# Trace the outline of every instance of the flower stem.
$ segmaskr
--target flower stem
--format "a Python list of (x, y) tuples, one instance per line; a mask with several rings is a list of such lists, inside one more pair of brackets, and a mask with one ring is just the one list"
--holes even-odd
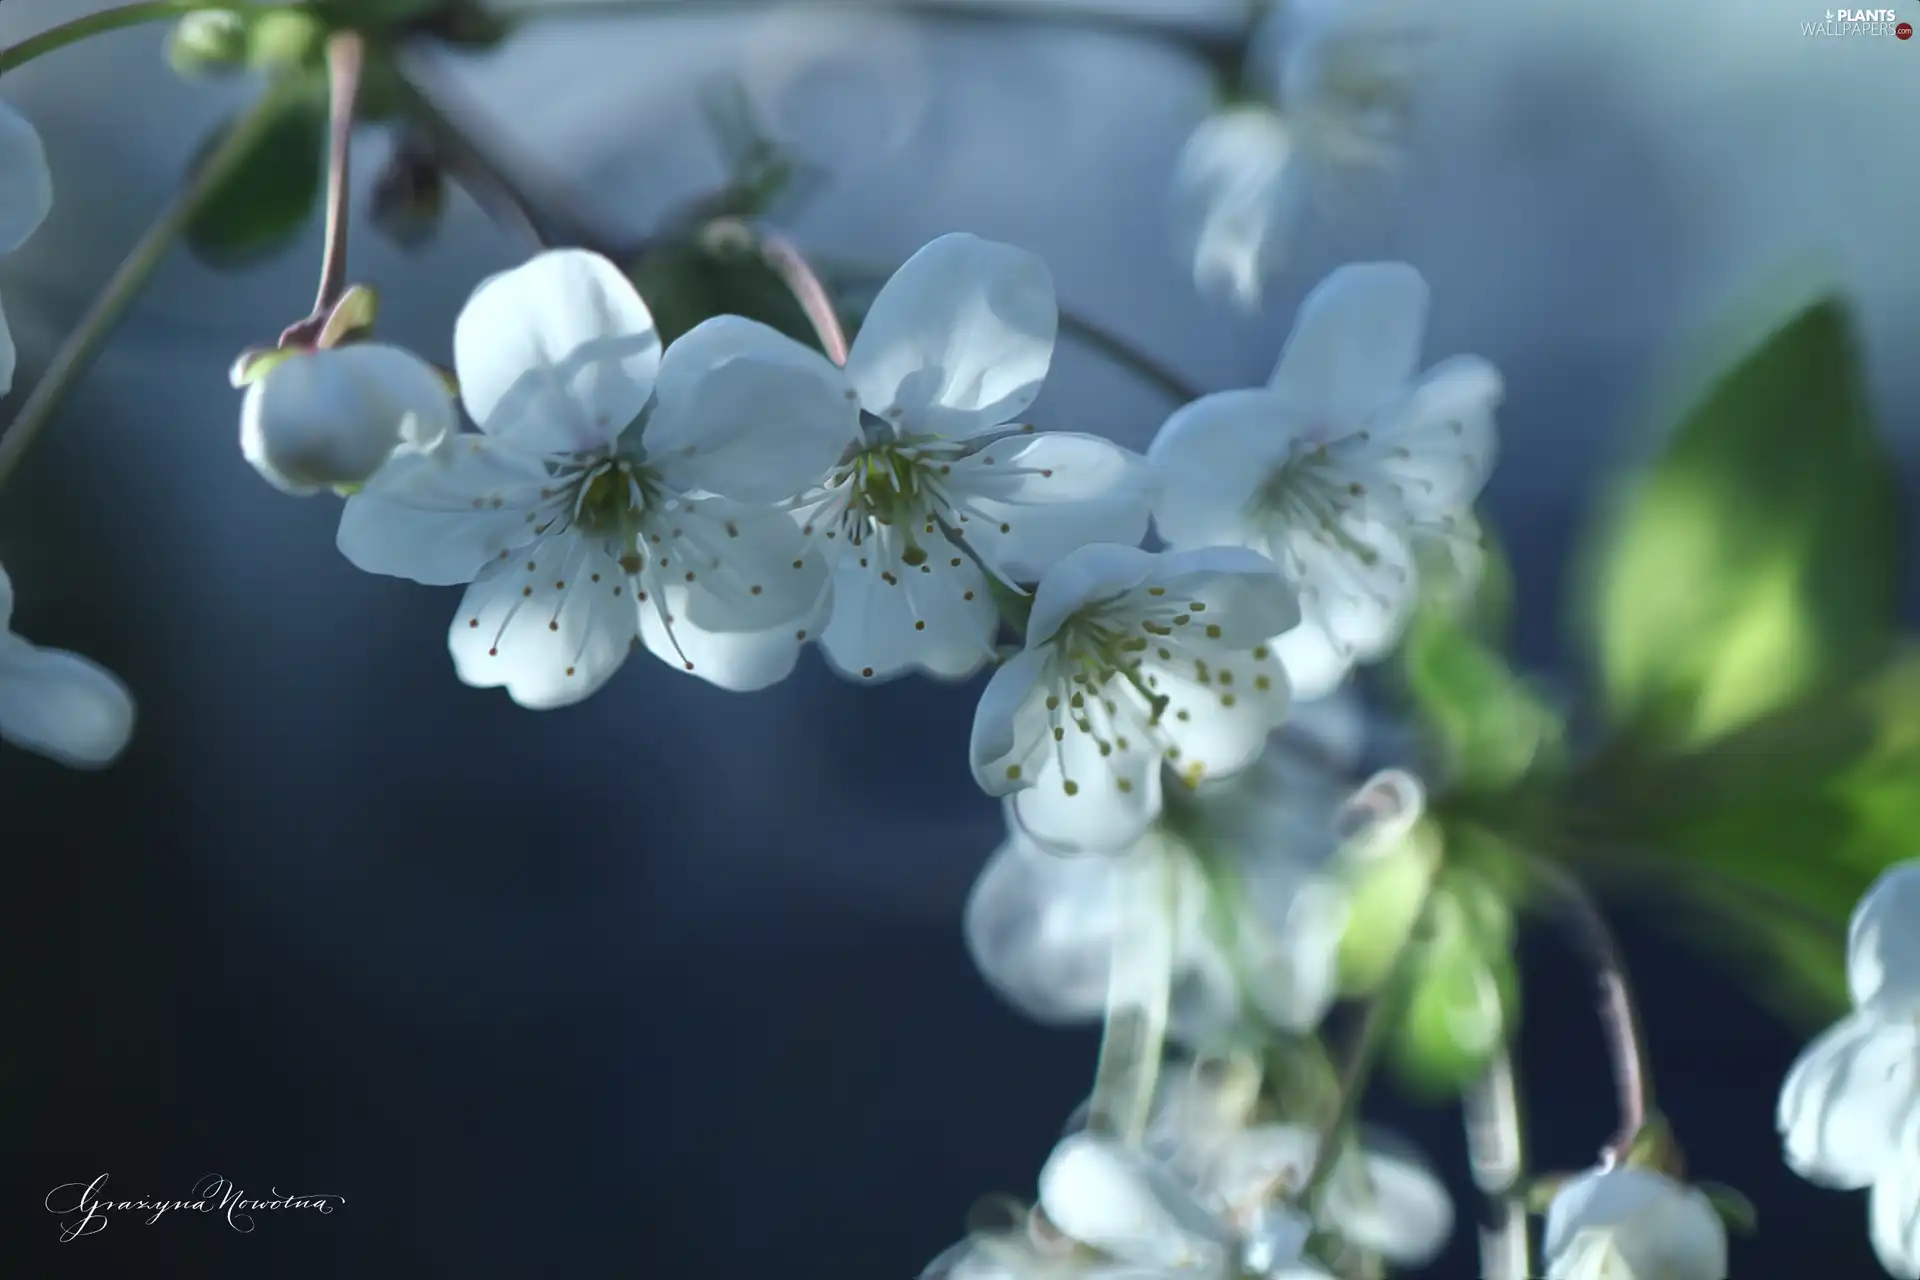
[(107, 9), (66, 22), (0, 51), (0, 75), (37, 58), (98, 34), (187, 14), (199, 10), (217, 10), (239, 14), (264, 13), (281, 6), (240, 0), (149, 0)]
[(1529, 859), (1528, 869), (1550, 893), (1593, 970), (1600, 994), (1599, 1013), (1602, 1030), (1607, 1042), (1618, 1099), (1619, 1129), (1600, 1154), (1603, 1162), (1617, 1162), (1627, 1155), (1650, 1115), (1651, 1079), (1636, 1009), (1618, 944), (1598, 907), (1577, 878), (1545, 859)]
[(1088, 1128), (1115, 1136), (1132, 1147), (1140, 1145), (1151, 1115), (1169, 1016), (1177, 883), (1167, 859), (1144, 848), (1116, 862), (1113, 871), (1117, 924), (1113, 941), (1105, 1026), (1089, 1108)]
[(1498, 1048), (1482, 1077), (1469, 1087), (1463, 1098), (1469, 1155), (1476, 1184), (1491, 1203), (1492, 1220), (1479, 1232), (1482, 1269), (1485, 1280), (1526, 1280), (1532, 1275), (1526, 1208), (1518, 1189), (1524, 1166), (1524, 1150), (1517, 1089), (1511, 1057), (1506, 1048)]
[[(1154, 386), (1174, 402), (1183, 404), (1202, 397), (1202, 391), (1117, 334), (1078, 314), (1062, 308), (1059, 313), (1060, 330)], [(828, 260), (816, 258), (824, 275), (858, 289), (878, 289), (892, 273), (874, 264), (847, 260)]]
[(365, 39), (355, 31), (339, 30), (329, 37), (326, 50), (329, 76), (329, 141), (323, 258), (314, 307), (309, 318), (289, 328), (281, 337), (281, 345), (310, 341), (323, 330), (332, 311), (346, 290), (348, 245), (350, 228), (350, 169), (352, 136), (365, 59)]
[(1361, 1101), (1406, 998), (1409, 976), (1429, 932), (1437, 894), (1433, 892), (1438, 869), (1436, 864), (1427, 875), (1417, 916), (1393, 956), (1386, 978), (1368, 1006), (1341, 1076), (1338, 1106), (1320, 1130), (1313, 1163), (1302, 1186), (1295, 1193), (1295, 1203), (1308, 1206), (1323, 1191), (1336, 1170), (1346, 1134), (1357, 1119)]
[(768, 266), (778, 274), (807, 318), (824, 352), (835, 365), (845, 367), (849, 354), (849, 344), (836, 307), (821, 278), (802, 251), (788, 238), (778, 233), (757, 231), (737, 219), (723, 219), (708, 225), (707, 233), (721, 237), (739, 237), (752, 244)]
[(192, 173), (182, 189), (121, 263), (74, 330), (70, 333), (0, 439), (0, 486), (10, 478), (31, 445), (85, 372), (207, 198), (227, 180), (303, 90), (296, 81), (289, 80), (271, 86)]

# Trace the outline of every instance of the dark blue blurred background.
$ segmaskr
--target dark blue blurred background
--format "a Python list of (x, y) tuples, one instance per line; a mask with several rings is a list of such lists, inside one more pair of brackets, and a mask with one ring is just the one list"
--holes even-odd
[[(975, 687), (842, 685), (810, 656), (792, 682), (754, 698), (725, 695), (643, 657), (588, 705), (537, 715), (455, 681), (443, 641), (455, 594), (357, 574), (331, 547), (337, 503), (283, 499), (240, 461), (228, 360), (305, 312), (318, 230), (292, 259), (235, 279), (175, 260), (0, 503), (0, 557), (15, 578), (21, 630), (113, 665), (141, 698), (140, 737), (113, 773), (85, 778), (9, 750), (0, 759), (6, 1185), (0, 1192), (7, 1276), (789, 1275), (904, 1280), (961, 1233), (968, 1204), (989, 1191), (1023, 1193), (1089, 1080), (1097, 1037), (1029, 1027), (992, 1000), (960, 946), (960, 902), (1002, 828), (964, 763)], [(1302, 292), (1339, 260), (1405, 257), (1434, 283), (1431, 355), (1485, 354), (1510, 380), (1490, 513), (1517, 558), (1523, 657), (1537, 669), (1576, 678), (1559, 641), (1566, 554), (1608, 477), (1647, 444), (1631, 427), (1685, 334), (1782, 269), (1831, 273), (1860, 300), (1878, 405), (1913, 487), (1917, 374), (1908, 360), (1920, 260), (1901, 239), (1917, 193), (1910, 138), (1920, 94), (1912, 47), (1802, 38), (1800, 0), (1587, 6), (1472, 0), (1449, 6), (1413, 155), (1394, 204), (1314, 231), (1257, 319), (1201, 304), (1167, 241), (1164, 195), (1175, 151), (1206, 105), (1205, 68), (1175, 48), (1090, 31), (800, 13), (560, 21), (444, 75), (463, 111), (498, 121), (501, 149), (629, 234), (724, 176), (699, 124), (694, 89), (730, 69), (792, 144), (835, 176), (792, 229), (819, 252), (896, 259), (955, 228), (1022, 243), (1049, 258), (1065, 305), (1118, 330), (1209, 390), (1264, 378)], [(146, 28), (10, 73), (4, 93), (46, 133), (58, 188), (53, 220), (0, 274), (25, 386), (160, 201), (204, 133), (248, 88), (175, 81)], [(1759, 1205), (1765, 1237), (1735, 1250), (1738, 1277), (1875, 1276), (1862, 1197), (1816, 1192), (1781, 1167), (1771, 1116), (1779, 1082), (1800, 1043), (1713, 969), (1628, 926), (1660, 1093), (1701, 1177), (1734, 1183)], [(1528, 944), (1523, 1059), (1537, 1167), (1584, 1164), (1614, 1124), (1588, 983), (1546, 936)], [(384, 336), (444, 360), (453, 316), (474, 282), (526, 252), (459, 199), (440, 242), (413, 257), (359, 237), (353, 273), (382, 287)], [(118, 1219), (101, 1235), (59, 1246), (46, 1193), (106, 1172), (114, 1193), (177, 1197), (214, 1172), (250, 1189), (344, 1195), (338, 1212), (271, 1217), (245, 1237), (202, 1218)], [(1064, 345), (1038, 421), (1144, 445), (1172, 405), (1084, 351)], [(1456, 1176), (1463, 1227), (1436, 1275), (1477, 1274), (1457, 1116), (1386, 1109)], [(80, 11), (66, 0), (10, 0), (0, 18), (7, 41)], [(1114, 10), (1204, 15), (1230, 4), (1113, 3)]]

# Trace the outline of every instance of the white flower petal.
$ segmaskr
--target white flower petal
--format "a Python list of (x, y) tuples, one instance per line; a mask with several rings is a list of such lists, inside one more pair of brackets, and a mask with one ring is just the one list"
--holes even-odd
[(1398, 644), (1418, 602), (1419, 584), (1411, 545), (1395, 527), (1354, 510), (1338, 512), (1331, 532), (1300, 530), (1290, 531), (1276, 559), (1299, 588), (1301, 617), (1323, 632), (1341, 658), (1365, 663), (1383, 656)]
[(1877, 1257), (1889, 1274), (1899, 1280), (1920, 1280), (1920, 1163), (1916, 1163), (1913, 1150), (1909, 1148), (1906, 1157), (1884, 1177), (1874, 1183), (1869, 1198), (1870, 1238)]
[(0, 101), (0, 256), (16, 251), (44, 222), (53, 201), (52, 181), (42, 140), (34, 126), (10, 106)]
[(10, 393), (17, 366), (17, 351), (3, 307), (0, 307), (0, 397)]
[(494, 563), (474, 581), (466, 593), (449, 631), (449, 648), (460, 680), (475, 687), (502, 687), (515, 702), (531, 709), (550, 709), (578, 702), (600, 689), (624, 663), (637, 634), (636, 606), (619, 565), (599, 542), (569, 535), (543, 541), (527, 553), (536, 559)]
[(1848, 942), (1848, 978), (1855, 1005), (1877, 1003), (1889, 1009), (1920, 1009), (1920, 860), (1903, 862), (1882, 873), (1857, 905), (1850, 922)]
[(1369, 1131), (1360, 1149), (1351, 1157), (1353, 1176), (1337, 1178), (1329, 1190), (1326, 1213), (1334, 1225), (1352, 1243), (1383, 1258), (1395, 1268), (1422, 1268), (1434, 1259), (1452, 1236), (1455, 1214), (1449, 1194), (1425, 1160), (1405, 1143), (1378, 1131)]
[(1156, 570), (1156, 557), (1136, 546), (1115, 544), (1091, 544), (1068, 554), (1045, 573), (1035, 589), (1026, 632), (1026, 643), (1031, 647), (1050, 641), (1069, 617), (1088, 604), (1129, 593)]
[(1236, 936), (1240, 969), (1248, 996), (1273, 1026), (1299, 1034), (1316, 1030), (1337, 995), (1339, 951), (1349, 916), (1347, 895), (1336, 883), (1282, 866), (1248, 868), (1248, 907)]
[(1630, 1276), (1661, 1277), (1673, 1280), (1727, 1280), (1727, 1245), (1724, 1225), (1703, 1194), (1650, 1170), (1622, 1166), (1586, 1172), (1570, 1180), (1557, 1192), (1548, 1210), (1543, 1246), (1550, 1280), (1583, 1280), (1588, 1274), (1598, 1279), (1614, 1273), (1604, 1269), (1588, 1272), (1575, 1268), (1600, 1266), (1598, 1259), (1607, 1255)]
[(1255, 546), (1264, 540), (1264, 532), (1254, 520), (1255, 497), (1287, 459), (1295, 440), (1305, 440), (1316, 422), (1290, 400), (1266, 390), (1236, 390), (1205, 396), (1177, 410), (1159, 430), (1146, 455), (1152, 474), (1153, 519), (1161, 535), (1171, 546), (1185, 548), (1215, 545)]
[(1800, 1056), (1784, 1081), (1777, 1111), (1777, 1125), (1783, 1137), (1785, 1161), (1798, 1175), (1825, 1186), (1854, 1190), (1870, 1184), (1899, 1159), (1895, 1140), (1908, 1121), (1920, 1115), (1920, 1029), (1908, 1018), (1886, 1020), (1872, 1010), (1853, 1013), (1821, 1035)]
[(958, 503), (974, 517), (965, 527), (965, 538), (985, 560), (1016, 581), (1035, 581), (1052, 565), (1082, 547), (1093, 543), (1136, 544), (1144, 538), (1148, 522), (1145, 469), (1140, 457), (1098, 436), (1069, 433), (1048, 433), (1014, 439), (955, 461), (945, 482)]
[(1247, 767), (1262, 753), (1270, 733), (1285, 720), (1291, 703), (1287, 675), (1269, 648), (1263, 658), (1221, 644), (1190, 643), (1184, 635), (1164, 638), (1159, 650), (1173, 656), (1146, 664), (1152, 670), (1152, 689), (1170, 700), (1159, 724), (1164, 736), (1179, 752), (1168, 760), (1192, 787), (1206, 778), (1229, 776)]
[(1055, 695), (1062, 704), (1050, 717), (1061, 731), (1060, 739), (1046, 738), (1022, 770), (1029, 784), (1014, 795), (1011, 806), (1020, 829), (1040, 843), (1062, 853), (1117, 853), (1138, 841), (1162, 808), (1160, 753), (1141, 716), (1141, 724), (1078, 721), (1069, 701), (1073, 691), (1063, 685)]
[(337, 486), (362, 484), (400, 447), (430, 451), (458, 429), (454, 398), (434, 368), (410, 352), (386, 344), (368, 343), (290, 356), (248, 387), (242, 405), (240, 440), (243, 456), (268, 481), (289, 494), (302, 495)]
[(1269, 385), (1330, 418), (1354, 425), (1400, 393), (1418, 370), (1430, 290), (1418, 271), (1405, 263), (1366, 263), (1339, 267), (1314, 288), (1303, 302)]
[(535, 458), (478, 435), (452, 436), (433, 452), (396, 455), (345, 503), (337, 536), (337, 547), (350, 562), (364, 571), (402, 577), (428, 585), (456, 585), (473, 581), (483, 569), (537, 540), (536, 530), (553, 507), (547, 468)]
[(1354, 665), (1353, 649), (1334, 640), (1323, 626), (1309, 618), (1271, 642), (1282, 666), (1286, 670), (1296, 702), (1307, 703), (1326, 698), (1344, 684)]
[(978, 434), (1013, 421), (1035, 400), (1049, 367), (1058, 324), (1054, 284), (1043, 261), (1023, 249), (962, 234), (950, 234), (930, 242), (904, 263), (876, 297), (852, 345), (846, 371), (865, 409), (911, 432), (955, 439)]
[(968, 677), (993, 660), (999, 623), (998, 613), (983, 573), (969, 557), (944, 547), (937, 548), (917, 567), (905, 565), (883, 543), (842, 551), (833, 566), (833, 610), (821, 639), (821, 651), (839, 672), (855, 679), (886, 679), (915, 670), (946, 680)]
[(620, 270), (603, 256), (579, 249), (553, 249), (521, 266), (485, 280), (475, 291), (455, 322), (454, 359), (463, 403), (482, 430), (528, 452), (543, 454), (600, 450), (610, 445), (647, 405), (661, 360), (661, 345), (648, 308)]
[(1385, 409), (1375, 419), (1364, 442), (1358, 442), (1352, 461), (1370, 488), (1379, 483), (1397, 494), (1408, 518), (1425, 522), (1467, 511), (1480, 494), (1497, 458), (1498, 440), (1495, 413), (1503, 398), (1503, 380), (1491, 363), (1476, 357), (1454, 357), (1430, 369), (1398, 404)]
[[(0, 739), (77, 769), (99, 769), (111, 763), (125, 748), (131, 737), (136, 713), (132, 697), (120, 679), (90, 659), (63, 650), (38, 648), (16, 636), (0, 630)], [(11, 611), (10, 589), (0, 599), (0, 617)]]
[(642, 578), (641, 640), (656, 656), (715, 685), (735, 691), (754, 691), (778, 682), (792, 672), (804, 643), (819, 634), (832, 603), (826, 567), (787, 515), (773, 509), (745, 507), (719, 498), (686, 503), (672, 512), (667, 530), (646, 536), (656, 552)]
[(1273, 562), (1254, 551), (1238, 547), (1205, 547), (1158, 556), (1148, 580), (1130, 593), (1130, 603), (1146, 610), (1172, 611), (1174, 632), (1183, 644), (1205, 656), (1218, 658), (1252, 649), (1299, 622), (1300, 607), (1293, 587)]
[(1049, 739), (1050, 719), (1044, 703), (1048, 692), (1044, 684), (1046, 654), (1030, 648), (1014, 655), (994, 671), (978, 703), (971, 733), (970, 760), (977, 783), (991, 796), (1004, 796), (1030, 784), (1029, 770)]
[(1159, 1183), (1149, 1162), (1115, 1142), (1086, 1132), (1066, 1137), (1053, 1151), (1039, 1178), (1039, 1201), (1044, 1214), (1064, 1235), (1127, 1262), (1172, 1270), (1218, 1263), (1223, 1253), (1218, 1233), (1210, 1231), (1196, 1208), (1188, 1212), (1172, 1189)]
[(1229, 300), (1249, 311), (1259, 305), (1267, 278), (1281, 266), (1290, 247), (1288, 241), (1301, 212), (1303, 189), (1291, 133), (1279, 115), (1263, 105), (1224, 110), (1203, 121), (1188, 139), (1177, 162), (1172, 180), (1174, 233), (1190, 257), (1195, 284), (1203, 295)]
[(704, 322), (674, 341), (661, 361), (655, 406), (641, 436), (646, 453), (670, 485), (682, 491), (701, 490), (743, 501), (773, 503), (789, 499), (820, 479), (859, 435), (859, 404), (846, 376), (824, 357), (765, 325), (737, 316), (720, 316)]

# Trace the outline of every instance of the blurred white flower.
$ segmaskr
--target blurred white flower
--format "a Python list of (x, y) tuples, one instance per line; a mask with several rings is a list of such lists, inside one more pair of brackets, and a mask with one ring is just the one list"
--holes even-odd
[(1014, 423), (1037, 396), (1050, 363), (1058, 323), (1053, 284), (1044, 262), (1021, 249), (955, 233), (928, 243), (899, 269), (875, 299), (852, 345), (844, 375), (816, 356), (823, 377), (844, 377), (862, 440), (804, 495), (796, 515), (833, 566), (833, 610), (819, 643), (828, 659), (846, 675), (880, 679), (917, 668), (935, 675), (962, 678), (992, 660), (999, 621), (987, 575), (1005, 582), (1031, 581), (1071, 551), (1093, 542), (1139, 543), (1148, 525), (1143, 466), (1135, 455), (1096, 435), (1046, 433)]
[[(0, 255), (12, 254), (38, 229), (48, 215), (52, 200), (52, 181), (42, 140), (33, 125), (4, 102), (0, 102)], [(0, 308), (0, 396), (11, 391), (18, 356), (4, 312)]]
[(1419, 598), (1416, 543), (1460, 537), (1495, 459), (1495, 412), (1503, 391), (1500, 376), (1485, 360), (1460, 356), (1418, 373), (1428, 302), (1428, 287), (1414, 267), (1383, 262), (1340, 267), (1306, 298), (1267, 388), (1207, 395), (1172, 414), (1149, 449), (1156, 525), (1169, 544), (1180, 549), (1224, 545), (1250, 547), (1270, 557), (1299, 591), (1303, 623), (1273, 642), (1300, 699), (1316, 698), (1338, 686), (1354, 662), (1380, 658), (1398, 642)]
[(1011, 795), (1015, 819), (1028, 836), (1053, 849), (1120, 852), (1139, 839), (1163, 807), (1161, 763), (1170, 763), (1188, 785), (1238, 772), (1252, 763), (1289, 708), (1288, 681), (1265, 638), (1294, 626), (1300, 616), (1293, 590), (1270, 561), (1242, 548), (1208, 548), (1186, 553), (1152, 554), (1133, 547), (1098, 544), (1075, 550), (1045, 574), (1034, 595), (1024, 648), (995, 671), (976, 711), (970, 751), (976, 780), (991, 795)]
[(604, 684), (637, 645), (724, 688), (759, 689), (788, 675), (824, 604), (825, 568), (778, 505), (842, 454), (854, 431), (845, 386), (831, 366), (769, 328), (734, 316), (710, 320), (681, 337), (663, 359), (650, 312), (619, 269), (598, 254), (556, 249), (481, 284), (458, 318), (453, 348), (462, 400), (481, 433), (453, 435), (431, 453), (397, 455), (346, 503), (339, 531), (340, 550), (360, 568), (439, 585), (471, 583), (450, 630), (449, 645), (460, 678), (475, 686), (503, 686), (520, 705), (544, 709), (580, 701)]
[[(1304, 1188), (1321, 1147), (1319, 1133), (1307, 1125), (1256, 1120), (1258, 1072), (1213, 1063), (1164, 1078), (1147, 1135), (1147, 1148), (1172, 1178), (1206, 1210), (1251, 1239), (1284, 1198)], [(1326, 1185), (1319, 1226), (1361, 1250), (1378, 1256), (1397, 1268), (1423, 1266), (1439, 1254), (1453, 1233), (1454, 1211), (1449, 1195), (1424, 1158), (1396, 1135), (1365, 1127), (1341, 1152)]]
[(1570, 1180), (1555, 1195), (1547, 1213), (1543, 1242), (1548, 1280), (1727, 1280), (1728, 1250), (1724, 1224), (1704, 1194), (1655, 1171), (1624, 1166), (1593, 1169)]
[(1847, 1190), (1870, 1188), (1869, 1231), (1881, 1263), (1895, 1276), (1920, 1280), (1920, 861), (1908, 861), (1885, 871), (1856, 907), (1849, 931), (1847, 964), (1854, 1011), (1814, 1040), (1794, 1064), (1782, 1087), (1777, 1118), (1787, 1164), (1801, 1176), (1820, 1185)]
[(394, 346), (370, 343), (291, 354), (247, 387), (242, 406), (240, 440), (243, 456), (271, 485), (295, 496), (364, 483), (399, 449), (431, 450), (459, 428), (453, 396), (438, 372), (414, 354)]
[(109, 764), (126, 748), (132, 733), (136, 710), (130, 692), (115, 675), (90, 660), (68, 651), (38, 648), (11, 630), (14, 599), (10, 578), (0, 566), (0, 739), (77, 769), (99, 769)]
[(1039, 1208), (1064, 1236), (1131, 1267), (1134, 1275), (1232, 1280), (1248, 1274), (1280, 1280), (1320, 1280), (1328, 1274), (1302, 1257), (1311, 1229), (1306, 1219), (1278, 1204), (1266, 1204), (1260, 1212), (1236, 1222), (1216, 1214), (1145, 1155), (1099, 1135), (1084, 1132), (1068, 1136), (1055, 1148), (1039, 1178)]
[[(963, 921), (968, 950), (989, 986), (1023, 1015), (1051, 1025), (1098, 1021), (1105, 1013), (1113, 953), (1122, 917), (1115, 897), (1124, 862), (1146, 859), (1163, 861), (1174, 889), (1173, 968), (1170, 977), (1169, 1032), (1175, 1041), (1197, 1048), (1225, 1036), (1241, 1023), (1249, 1005), (1275, 1027), (1299, 1033), (1314, 1029), (1335, 996), (1339, 947), (1347, 916), (1345, 887), (1327, 865), (1336, 844), (1335, 824), (1351, 789), (1342, 768), (1351, 762), (1342, 714), (1312, 733), (1290, 721), (1252, 768), (1225, 782), (1207, 785), (1165, 813), (1128, 851), (1116, 857), (1067, 857), (1037, 845), (1009, 816), (1010, 836), (988, 861), (969, 897)], [(1331, 699), (1320, 706), (1347, 711), (1346, 699)]]
[(1397, 165), (1405, 136), (1418, 29), (1402, 0), (1290, 0), (1257, 32), (1248, 75), (1267, 101), (1232, 105), (1199, 124), (1182, 150), (1172, 183), (1176, 237), (1190, 257), (1196, 288), (1249, 310), (1259, 307), (1267, 282), (1284, 266), (1309, 211), (1338, 212), (1363, 183), (1391, 173)]

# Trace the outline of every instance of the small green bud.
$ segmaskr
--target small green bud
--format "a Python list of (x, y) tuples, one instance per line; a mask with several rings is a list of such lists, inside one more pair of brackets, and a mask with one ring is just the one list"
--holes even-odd
[(329, 313), (316, 342), (317, 348), (328, 349), (348, 341), (363, 340), (370, 332), (378, 313), (378, 295), (370, 286), (355, 285), (348, 288)]
[(242, 353), (230, 368), (230, 383), (236, 389), (242, 389), (263, 378), (280, 364), (301, 352), (296, 348), (250, 348)]
[(250, 24), (247, 64), (256, 69), (286, 69), (316, 68), (323, 65), (327, 28), (321, 21), (302, 9), (282, 8), (262, 14)]
[(235, 72), (245, 67), (249, 54), (250, 36), (247, 24), (239, 15), (229, 11), (208, 9), (188, 13), (176, 25), (169, 40), (167, 54), (171, 67), (184, 76), (208, 76)]

